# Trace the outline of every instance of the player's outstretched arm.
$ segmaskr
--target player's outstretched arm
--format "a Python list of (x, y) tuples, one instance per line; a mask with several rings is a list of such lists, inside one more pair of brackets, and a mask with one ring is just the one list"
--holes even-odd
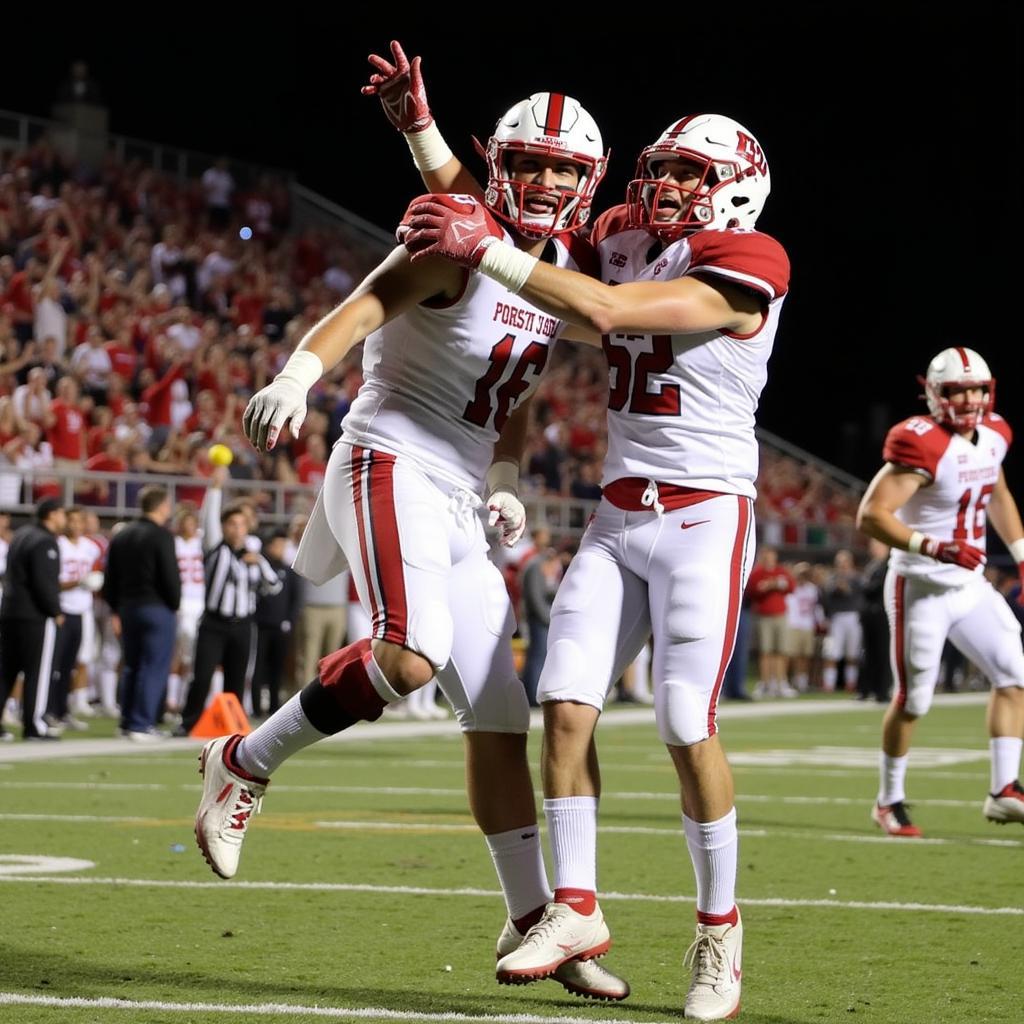
[(995, 486), (988, 506), (987, 513), (995, 530), (1006, 546), (1017, 565), (1022, 583), (1020, 602), (1024, 604), (1024, 527), (1018, 507), (1007, 485), (1002, 468), (1000, 468), (999, 477)]
[(421, 70), (421, 59), (418, 55), (409, 62), (399, 41), (393, 40), (391, 44), (391, 61), (373, 53), (367, 58), (374, 71), (361, 91), (364, 95), (377, 96), (389, 121), (405, 138), (425, 185), (432, 193), (460, 193), (483, 197), (483, 189), (452, 152), (439, 131), (429, 107)]
[(463, 285), (463, 271), (438, 259), (414, 265), (403, 248), (398, 247), (361, 283), (349, 297), (314, 326), (305, 336), (280, 373), (250, 400), (243, 417), (243, 430), (253, 445), (261, 451), (272, 450), (283, 427), (288, 423), (293, 436), (297, 435), (305, 418), (307, 393), (325, 372), (331, 371), (366, 336), (425, 299), (441, 295), (453, 297)]
[(758, 297), (727, 284), (712, 283), (692, 276), (657, 282), (634, 282), (613, 287), (580, 273), (553, 266), (501, 240), (501, 233), (482, 205), (470, 199), (458, 204), (433, 196), (424, 196), (412, 202), (404, 220), (410, 228), (403, 240), (415, 260), (435, 254), (481, 272), (552, 315), (599, 334), (622, 333), (658, 333), (683, 334), (725, 329), (747, 332), (759, 327), (763, 309)]

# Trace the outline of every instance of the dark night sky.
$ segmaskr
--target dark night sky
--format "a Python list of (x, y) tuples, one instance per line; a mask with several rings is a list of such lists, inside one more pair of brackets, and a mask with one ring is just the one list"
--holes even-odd
[(681, 115), (706, 109), (734, 116), (758, 136), (772, 168), (773, 192), (758, 226), (779, 238), (790, 252), (794, 274), (759, 419), (765, 427), (865, 477), (880, 463), (881, 433), (889, 423), (918, 409), (915, 379), (935, 352), (953, 342), (977, 347), (1000, 379), (999, 408), (1020, 426), (1021, 348), (1015, 313), (1020, 297), (1022, 22), (1021, 4), (981, 1), (938, 15), (931, 3), (721, 5), (631, 5), (583, 30), (568, 5), (499, 4), (503, 27), (447, 6), (448, 15), (361, 17), (358, 27), (342, 14), (290, 17), (284, 8), (243, 20), (170, 8), (152, 13), (174, 21), (119, 37), (91, 21), (59, 34), (68, 41), (24, 48), (0, 62), (0, 107), (44, 115), (72, 57), (86, 58), (109, 104), (114, 132), (293, 167), (300, 181), (387, 228), (394, 224), (419, 181), (376, 102), (360, 96), (369, 51), (384, 52), (394, 34), (422, 56), (432, 106), (449, 143), (476, 169), (468, 136), (486, 137), (501, 112), (524, 94), (549, 89), (574, 94), (594, 114), (614, 154), (595, 206), (599, 210), (620, 201), (638, 151)]

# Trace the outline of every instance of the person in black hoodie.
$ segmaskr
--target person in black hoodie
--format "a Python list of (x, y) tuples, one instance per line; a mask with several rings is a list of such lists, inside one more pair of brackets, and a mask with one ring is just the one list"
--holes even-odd
[(59, 577), (60, 559), (56, 535), (64, 530), (66, 522), (65, 510), (57, 499), (47, 498), (38, 504), (35, 521), (19, 528), (9, 548), (2, 603), (0, 607), (0, 708), (4, 704), (19, 675), (24, 674), (23, 707), (23, 736), (25, 740), (58, 739), (59, 733), (49, 730), (43, 719), (47, 706), (53, 658), (58, 630), (62, 623)]

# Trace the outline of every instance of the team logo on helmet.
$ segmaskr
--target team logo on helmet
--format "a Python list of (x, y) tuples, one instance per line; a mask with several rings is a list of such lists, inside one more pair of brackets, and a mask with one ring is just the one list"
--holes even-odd
[[(686, 234), (706, 228), (753, 227), (770, 192), (770, 174), (764, 152), (754, 136), (736, 121), (722, 115), (700, 114), (683, 118), (667, 128), (657, 140), (640, 153), (634, 179), (627, 188), (627, 207), (631, 226), (644, 228), (665, 241), (673, 241)], [(685, 185), (675, 178), (682, 172), (676, 162), (688, 165)]]

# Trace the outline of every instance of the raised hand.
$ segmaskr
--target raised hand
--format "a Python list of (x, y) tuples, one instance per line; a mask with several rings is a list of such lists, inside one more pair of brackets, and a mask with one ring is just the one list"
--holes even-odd
[(420, 70), (421, 57), (414, 57), (410, 63), (398, 41), (392, 40), (391, 47), (393, 64), (375, 53), (369, 56), (368, 61), (376, 70), (370, 77), (368, 84), (360, 89), (364, 95), (375, 95), (379, 97), (386, 115), (396, 129), (405, 133), (415, 133), (423, 131), (433, 123)]

